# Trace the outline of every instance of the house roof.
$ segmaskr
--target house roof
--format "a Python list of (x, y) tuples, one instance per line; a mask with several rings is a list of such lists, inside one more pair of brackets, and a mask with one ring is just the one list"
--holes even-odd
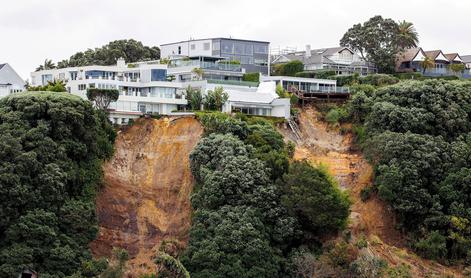
[(306, 57), (306, 51), (299, 51), (283, 55), (284, 56), (290, 61), (295, 60), (299, 60), (303, 62), (305, 64), (312, 64), (324, 62), (335, 63), (327, 57), (331, 56), (334, 55), (334, 54), (343, 50), (346, 49), (351, 52), (354, 53), (353, 51), (346, 47), (332, 47), (330, 48), (329, 48), (312, 49), (310, 57)]
[(0, 65), (0, 70), (7, 64), (5, 63), (1, 64)]
[(406, 62), (413, 61), (421, 51), (424, 56), (425, 56), (425, 54), (423, 50), (420, 47), (416, 48), (410, 48), (405, 50), (397, 56), (397, 64), (399, 65), (404, 62)]
[(450, 61), (453, 61), (458, 55), (459, 57), (458, 53), (452, 53), (448, 54), (444, 54), (446, 58)]
[(437, 56), (441, 53), (441, 50), (432, 50), (430, 51), (424, 51), (425, 55), (426, 56), (434, 60), (435, 60)]
[(464, 56), (460, 56), (464, 63), (471, 63), (471, 55), (462, 55)]

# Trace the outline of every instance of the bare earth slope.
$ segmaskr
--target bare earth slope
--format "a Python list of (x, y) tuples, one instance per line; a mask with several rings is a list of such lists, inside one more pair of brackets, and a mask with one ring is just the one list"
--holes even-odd
[(193, 184), (191, 173), (189, 167), (189, 154), (199, 140), (203, 130), (198, 121), (192, 118), (183, 118), (174, 120), (164, 119), (159, 120), (145, 119), (139, 120), (128, 130), (119, 134), (115, 144), (115, 156), (104, 167), (104, 186), (97, 199), (97, 211), (100, 227), (99, 236), (91, 245), (94, 256), (109, 256), (113, 247), (123, 248), (128, 251), (130, 258), (128, 265), (128, 271), (134, 278), (140, 273), (145, 273), (154, 268), (152, 258), (161, 241), (168, 238), (174, 238), (186, 245), (191, 218), (191, 211), (190, 196)]
[[(341, 188), (348, 191), (352, 204), (349, 226), (354, 241), (361, 236), (365, 236), (369, 242), (367, 251), (384, 259), (392, 266), (403, 264), (411, 266), (411, 273), (416, 277), (429, 277), (433, 275), (445, 275), (450, 274), (460, 278), (460, 272), (455, 269), (445, 267), (432, 261), (421, 259), (405, 246), (406, 241), (401, 233), (395, 229), (394, 215), (378, 197), (374, 196), (366, 202), (362, 202), (359, 196), (361, 189), (372, 184), (373, 174), (372, 168), (365, 160), (360, 153), (351, 151), (351, 134), (343, 135), (337, 130), (328, 128), (327, 124), (318, 119), (319, 115), (313, 107), (306, 107), (301, 113), (299, 118), (302, 140), (296, 144), (295, 159), (306, 159), (314, 165), (324, 165), (330, 174), (335, 177)], [(287, 130), (279, 130), (286, 138), (291, 140), (295, 137)]]

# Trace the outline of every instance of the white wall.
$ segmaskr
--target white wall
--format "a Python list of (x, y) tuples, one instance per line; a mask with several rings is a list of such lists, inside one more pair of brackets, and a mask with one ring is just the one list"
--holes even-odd
[[(212, 56), (212, 42), (211, 38), (206, 40), (196, 40), (188, 41), (160, 46), (161, 52), (161, 58), (168, 58), (173, 55), (196, 56)], [(205, 50), (204, 45), (209, 43), (209, 49)], [(178, 47), (181, 47), (181, 54), (178, 53)], [(194, 45), (194, 49), (192, 49), (192, 45)]]
[(274, 100), (271, 104), (272, 105), (271, 116), (278, 117), (284, 117), (285, 119), (289, 119), (290, 117), (290, 99), (286, 98), (279, 98)]
[(10, 89), (23, 89), (25, 85), (25, 81), (19, 76), (9, 64), (5, 64), (0, 70), (0, 84), (12, 84), (12, 88)]

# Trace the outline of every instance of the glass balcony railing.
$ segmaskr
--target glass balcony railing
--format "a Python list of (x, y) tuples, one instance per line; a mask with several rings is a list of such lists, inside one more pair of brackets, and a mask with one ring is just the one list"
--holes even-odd
[(189, 66), (199, 67), (203, 69), (227, 71), (239, 72), (243, 71), (240, 64), (235, 64), (220, 62), (209, 62), (205, 61), (189, 60), (177, 60), (172, 62), (169, 66), (169, 67), (173, 68)]

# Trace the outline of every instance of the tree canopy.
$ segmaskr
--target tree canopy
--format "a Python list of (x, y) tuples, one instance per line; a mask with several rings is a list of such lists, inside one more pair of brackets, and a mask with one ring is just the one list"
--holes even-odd
[[(74, 54), (68, 59), (57, 62), (57, 68), (61, 68), (94, 65), (115, 65), (117, 60), (120, 58), (124, 58), (126, 62), (131, 63), (141, 61), (160, 59), (160, 49), (156, 46), (146, 46), (142, 44), (142, 42), (131, 39), (126, 39), (122, 40), (118, 40), (110, 42), (108, 44), (98, 48), (92, 49), (88, 49), (82, 52), (78, 52)], [(56, 68), (56, 67), (52, 61), (46, 59), (45, 63), (37, 68), (36, 71), (46, 69)]]
[(94, 239), (98, 230), (95, 212), (94, 196), (101, 178), (101, 161), (108, 158), (112, 155), (115, 134), (104, 114), (95, 110), (90, 103), (67, 93), (31, 92), (6, 97), (0, 100), (0, 220), (0, 277), (15, 277), (25, 268), (33, 269), (45, 276), (63, 277), (79, 270), (83, 261), (92, 259), (88, 247), (89, 242)]
[[(269, 121), (259, 118), (236, 118), (220, 113), (205, 113), (199, 116), (205, 130), (205, 134), (190, 155), (190, 166), (196, 181), (194, 193), (191, 199), (195, 211), (190, 232), (189, 245), (181, 261), (193, 277), (290, 277), (295, 275), (288, 266), (291, 256), (291, 251), (303, 244), (315, 248), (319, 236), (324, 232), (331, 232), (341, 229), (348, 214), (348, 201), (344, 202), (343, 195), (336, 191), (326, 175), (320, 174), (316, 180), (303, 180), (299, 173), (289, 167), (289, 150), (282, 137)], [(304, 193), (319, 197), (319, 192), (327, 193), (326, 199), (318, 198), (316, 204), (307, 202), (300, 205), (290, 195), (298, 191), (298, 187), (304, 188)], [(314, 229), (305, 216), (315, 218), (317, 213), (322, 214), (321, 218), (330, 213), (330, 223), (320, 223)], [(295, 206), (306, 211), (303, 215), (296, 213)], [(332, 212), (322, 211), (321, 206), (333, 208)], [(307, 231), (310, 236), (302, 237), (303, 231)], [(347, 215), (337, 212), (343, 209), (347, 211)], [(317, 172), (310, 165), (310, 170)], [(286, 185), (282, 179), (286, 179)]]
[(469, 264), (471, 260), (471, 197), (469, 188), (471, 163), (471, 126), (469, 122), (471, 115), (471, 82), (457, 81), (428, 80), (426, 81), (409, 81), (371, 91), (357, 90), (347, 106), (357, 123), (364, 123), (365, 129), (363, 149), (367, 158), (375, 166), (375, 185), (381, 198), (387, 201), (397, 214), (400, 224), (409, 234), (417, 251), (425, 257), (450, 262), (463, 262)]
[(115, 102), (118, 100), (119, 96), (119, 91), (116, 89), (106, 89), (88, 88), (87, 91), (87, 99), (94, 102), (96, 107), (101, 110), (106, 111), (111, 103), (111, 102)]
[(394, 71), (396, 55), (406, 48), (412, 47), (418, 45), (418, 35), (412, 23), (403, 21), (398, 23), (391, 19), (379, 16), (375, 16), (363, 23), (359, 23), (352, 26), (343, 36), (340, 41), (340, 45), (348, 47), (355, 51), (358, 51), (366, 61), (373, 63), (377, 66), (379, 72), (389, 73)]

